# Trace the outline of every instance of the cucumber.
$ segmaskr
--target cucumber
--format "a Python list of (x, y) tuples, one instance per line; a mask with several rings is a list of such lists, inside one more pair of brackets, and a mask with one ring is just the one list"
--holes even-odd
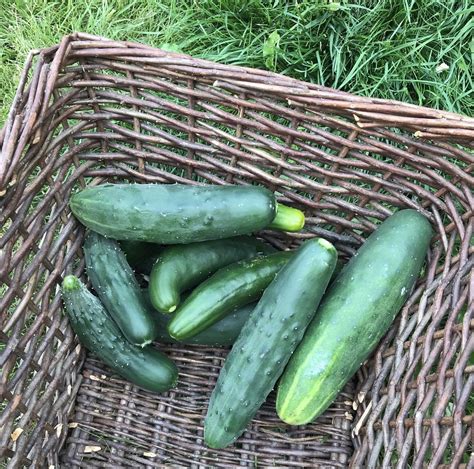
[(178, 373), (176, 365), (165, 355), (152, 346), (142, 348), (129, 343), (124, 337), (116, 324), (106, 311), (99, 299), (89, 292), (77, 277), (71, 275), (64, 278), (62, 286), (62, 293), (66, 311), (72, 328), (83, 345), (92, 352), (113, 370), (117, 374), (144, 389), (156, 392), (162, 392), (174, 387), (177, 383)]
[(299, 231), (304, 223), (304, 216), (301, 211), (287, 207), (280, 209), (277, 217), (277, 205), (274, 194), (262, 187), (250, 186), (193, 186), (174, 184), (105, 184), (99, 186), (89, 187), (71, 197), (70, 206), (73, 213), (85, 226), (105, 236), (120, 240), (138, 240), (166, 244), (182, 244), (222, 238), (251, 233), (269, 226), (273, 222), (281, 229), (289, 231)]
[(207, 241), (185, 245), (178, 245), (165, 248), (154, 265), (150, 275), (149, 288), (151, 302), (157, 310), (165, 313), (175, 311), (180, 301), (180, 294), (188, 289), (197, 285), (218, 269), (239, 260), (255, 257), (256, 255), (275, 251), (271, 247), (254, 238), (248, 237), (237, 237), (220, 240)]
[[(238, 336), (245, 322), (257, 304), (254, 302), (239, 308), (227, 315), (222, 319), (200, 333), (188, 339), (181, 342), (185, 344), (214, 346), (219, 347), (229, 346), (233, 344)], [(155, 312), (154, 319), (157, 325), (158, 334), (156, 340), (162, 343), (180, 343), (172, 338), (167, 331), (167, 327), (171, 317), (170, 314)]]
[(291, 250), (258, 257), (248, 260), (236, 262), (218, 270), (215, 274), (195, 288), (173, 316), (168, 326), (168, 334), (179, 341), (183, 341), (203, 331), (237, 308), (258, 299), (265, 289), (294, 254)]
[(88, 232), (83, 247), (88, 276), (94, 289), (109, 313), (116, 322), (125, 337), (135, 345), (144, 346), (152, 342), (156, 335), (156, 326), (147, 308), (141, 293), (140, 288), (132, 270), (116, 241), (104, 237), (94, 232)]
[(157, 244), (138, 241), (126, 240), (119, 241), (119, 245), (126, 257), (127, 261), (134, 271), (146, 274), (150, 273), (155, 261), (163, 247)]
[(168, 324), (172, 316), (166, 313), (161, 313), (155, 310), (150, 300), (148, 289), (142, 289), (142, 294), (153, 318), (157, 326), (157, 332), (156, 341), (163, 343), (181, 343), (195, 345), (203, 345), (221, 347), (229, 346), (233, 344), (238, 336), (244, 324), (252, 311), (256, 307), (256, 302), (250, 303), (239, 308), (227, 315), (222, 319), (200, 333), (186, 340), (180, 342), (172, 338), (167, 331)]
[(386, 332), (410, 293), (421, 270), (432, 234), (431, 226), (424, 216), (413, 210), (402, 210), (389, 217), (368, 239), (344, 268), (328, 291), (315, 317), (282, 376), (279, 386), (276, 405), (279, 417), (287, 423), (296, 425), (308, 423), (323, 413), (346, 383), (369, 355)]
[(244, 326), (229, 354), (221, 371), (216, 386), (212, 393), (204, 426), (204, 438), (207, 445), (213, 448), (224, 448), (233, 442), (244, 430), (272, 389), (311, 320), (330, 279), (336, 263), (337, 252), (329, 242), (319, 238), (306, 241), (278, 274), (266, 290)]

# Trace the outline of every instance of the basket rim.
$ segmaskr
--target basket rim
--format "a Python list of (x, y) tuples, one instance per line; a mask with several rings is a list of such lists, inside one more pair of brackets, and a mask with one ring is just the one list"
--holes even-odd
[[(474, 118), (442, 110), (438, 110), (399, 101), (361, 96), (327, 87), (299, 80), (276, 73), (259, 69), (218, 63), (181, 53), (167, 51), (137, 42), (111, 40), (104, 37), (82, 32), (77, 32), (63, 36), (58, 44), (49, 47), (31, 50), (26, 59), (16, 92), (5, 123), (0, 129), (0, 197), (6, 193), (8, 181), (8, 167), (11, 162), (11, 153), (18, 135), (22, 134), (23, 139), (29, 138), (29, 132), (46, 110), (63, 65), (67, 61), (90, 57), (98, 58), (111, 56), (124, 61), (135, 61), (144, 68), (159, 65), (168, 65), (176, 67), (187, 75), (212, 80), (212, 86), (227, 92), (243, 92), (251, 96), (267, 92), (277, 97), (291, 109), (297, 111), (302, 110), (330, 116), (334, 113), (353, 120), (353, 125), (362, 131), (377, 128), (399, 128), (411, 133), (414, 138), (421, 141), (443, 140), (474, 148)], [(33, 86), (40, 87), (40, 77), (44, 88), (41, 108), (32, 113), (27, 109), (22, 109), (22, 97), (25, 93), (34, 94)], [(49, 62), (48, 70), (41, 78), (42, 66)]]
[[(98, 50), (88, 51), (89, 54), (96, 53), (100, 54), (101, 49), (113, 49), (120, 45), (117, 49), (137, 49), (152, 57), (165, 57), (188, 60), (194, 65), (206, 68), (231, 70), (252, 75), (258, 75), (275, 79), (282, 81), (282, 86), (289, 83), (299, 86), (291, 91), (291, 95), (312, 96), (322, 96), (321, 92), (326, 92), (334, 96), (340, 96), (342, 101), (379, 104), (390, 104), (401, 107), (401, 114), (410, 110), (425, 111), (430, 117), (439, 119), (444, 118), (466, 123), (468, 127), (474, 129), (474, 118), (467, 115), (437, 109), (396, 100), (364, 96), (297, 79), (278, 73), (261, 69), (237, 65), (220, 63), (183, 53), (165, 50), (143, 43), (134, 41), (114, 40), (102, 36), (81, 32), (76, 32), (63, 36), (59, 44), (45, 48), (34, 49), (30, 51), (32, 57), (41, 54), (45, 55), (56, 51), (64, 44), (70, 45), (74, 42), (81, 42), (81, 49), (83, 45), (94, 46)], [(262, 89), (269, 89), (267, 85), (262, 85)], [(134, 51), (128, 55), (133, 58)]]
[[(454, 128), (455, 123), (459, 128), (472, 131), (464, 137), (474, 140), (474, 118), (467, 115), (427, 107), (395, 100), (360, 95), (313, 83), (300, 80), (278, 73), (261, 69), (230, 64), (224, 64), (178, 52), (168, 51), (139, 42), (114, 40), (105, 37), (82, 32), (75, 32), (64, 36), (58, 44), (44, 48), (32, 49), (26, 58), (19, 84), (21, 85), (26, 79), (27, 72), (35, 57), (40, 56), (44, 57), (54, 55), (60, 51), (64, 51), (64, 57), (70, 54), (74, 57), (93, 55), (97, 57), (102, 56), (113, 55), (122, 50), (129, 50), (121, 56), (132, 58), (139, 52), (144, 57), (183, 61), (196, 68), (203, 68), (217, 71), (222, 70), (235, 72), (237, 80), (225, 79), (226, 82), (238, 81), (240, 85), (247, 85), (250, 91), (256, 91), (263, 90), (286, 93), (295, 97), (295, 101), (288, 99), (289, 104), (298, 104), (298, 99), (309, 98), (329, 99), (337, 97), (337, 107), (341, 107), (345, 102), (356, 116), (360, 115), (367, 118), (390, 112), (396, 118), (405, 117), (414, 120), (426, 119), (432, 121), (424, 123), (425, 131), (414, 132), (416, 137), (423, 137), (430, 127), (437, 122)], [(374, 108), (374, 113), (361, 111), (356, 108), (360, 105), (369, 105), (390, 106), (383, 108)], [(56, 56), (51, 66), (59, 69), (62, 63)], [(0, 142), (5, 132), (4, 125), (0, 130)], [(263, 83), (259, 83), (258, 77), (270, 79)], [(363, 127), (360, 117), (355, 121)], [(292, 85), (291, 91), (285, 87)], [(306, 100), (303, 104), (312, 104)], [(215, 85), (221, 82), (216, 80)], [(248, 83), (243, 78), (249, 79)]]

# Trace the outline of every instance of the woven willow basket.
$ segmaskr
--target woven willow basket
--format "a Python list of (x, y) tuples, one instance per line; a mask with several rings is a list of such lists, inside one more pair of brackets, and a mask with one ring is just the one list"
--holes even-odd
[[(65, 37), (59, 45), (30, 53), (10, 113), (0, 137), (3, 147), (0, 161), (1, 411), (0, 454), (7, 467), (157, 467), (161, 466), (208, 467), (472, 467), (473, 405), (472, 399), (474, 326), (473, 224), (473, 159), (474, 120), (457, 115), (390, 101), (359, 97), (263, 71), (221, 65), (132, 43), (115, 42), (81, 33)], [(280, 201), (305, 210), (308, 222), (303, 233), (291, 235), (263, 232), (259, 234), (277, 247), (295, 247), (305, 238), (322, 235), (333, 242), (346, 260), (383, 219), (399, 208), (412, 207), (427, 215), (436, 231), (424, 273), (387, 336), (326, 413), (313, 424), (292, 428), (278, 421), (271, 396), (244, 435), (232, 447), (217, 452), (204, 447), (202, 424), (209, 396), (227, 351), (195, 346), (162, 347), (180, 365), (180, 381), (177, 389), (162, 395), (145, 392), (116, 377), (80, 347), (63, 314), (58, 285), (67, 272), (83, 275), (82, 228), (70, 214), (67, 202), (72, 191), (107, 180), (164, 183), (261, 184), (277, 192)]]

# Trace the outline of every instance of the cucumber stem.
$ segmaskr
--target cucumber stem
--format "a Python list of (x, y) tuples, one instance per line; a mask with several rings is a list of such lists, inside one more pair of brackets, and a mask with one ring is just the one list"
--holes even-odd
[(303, 227), (305, 223), (305, 217), (303, 212), (297, 209), (286, 206), (282, 204), (276, 203), (276, 215), (269, 228), (278, 230), (282, 231), (295, 232), (300, 231)]

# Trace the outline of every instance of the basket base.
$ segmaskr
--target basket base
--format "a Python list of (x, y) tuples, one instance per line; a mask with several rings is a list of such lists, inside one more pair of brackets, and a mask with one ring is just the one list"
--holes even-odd
[(62, 467), (115, 467), (119, 466), (136, 467), (140, 466), (159, 467), (165, 465), (192, 467), (233, 467), (237, 465), (247, 467), (346, 467), (353, 450), (350, 434), (353, 390), (352, 383), (348, 385), (328, 411), (313, 424), (294, 428), (278, 420), (275, 410), (273, 392), (243, 436), (232, 446), (223, 450), (211, 450), (203, 444), (203, 423), (210, 395), (227, 352), (225, 349), (212, 349), (207, 347), (170, 345), (159, 347), (176, 361), (180, 370), (180, 381), (178, 387), (167, 393), (159, 395), (142, 390), (112, 375), (106, 367), (92, 356), (88, 357), (82, 370), (83, 380), (77, 397), (75, 411), (69, 423), (70, 433), (61, 455)]

